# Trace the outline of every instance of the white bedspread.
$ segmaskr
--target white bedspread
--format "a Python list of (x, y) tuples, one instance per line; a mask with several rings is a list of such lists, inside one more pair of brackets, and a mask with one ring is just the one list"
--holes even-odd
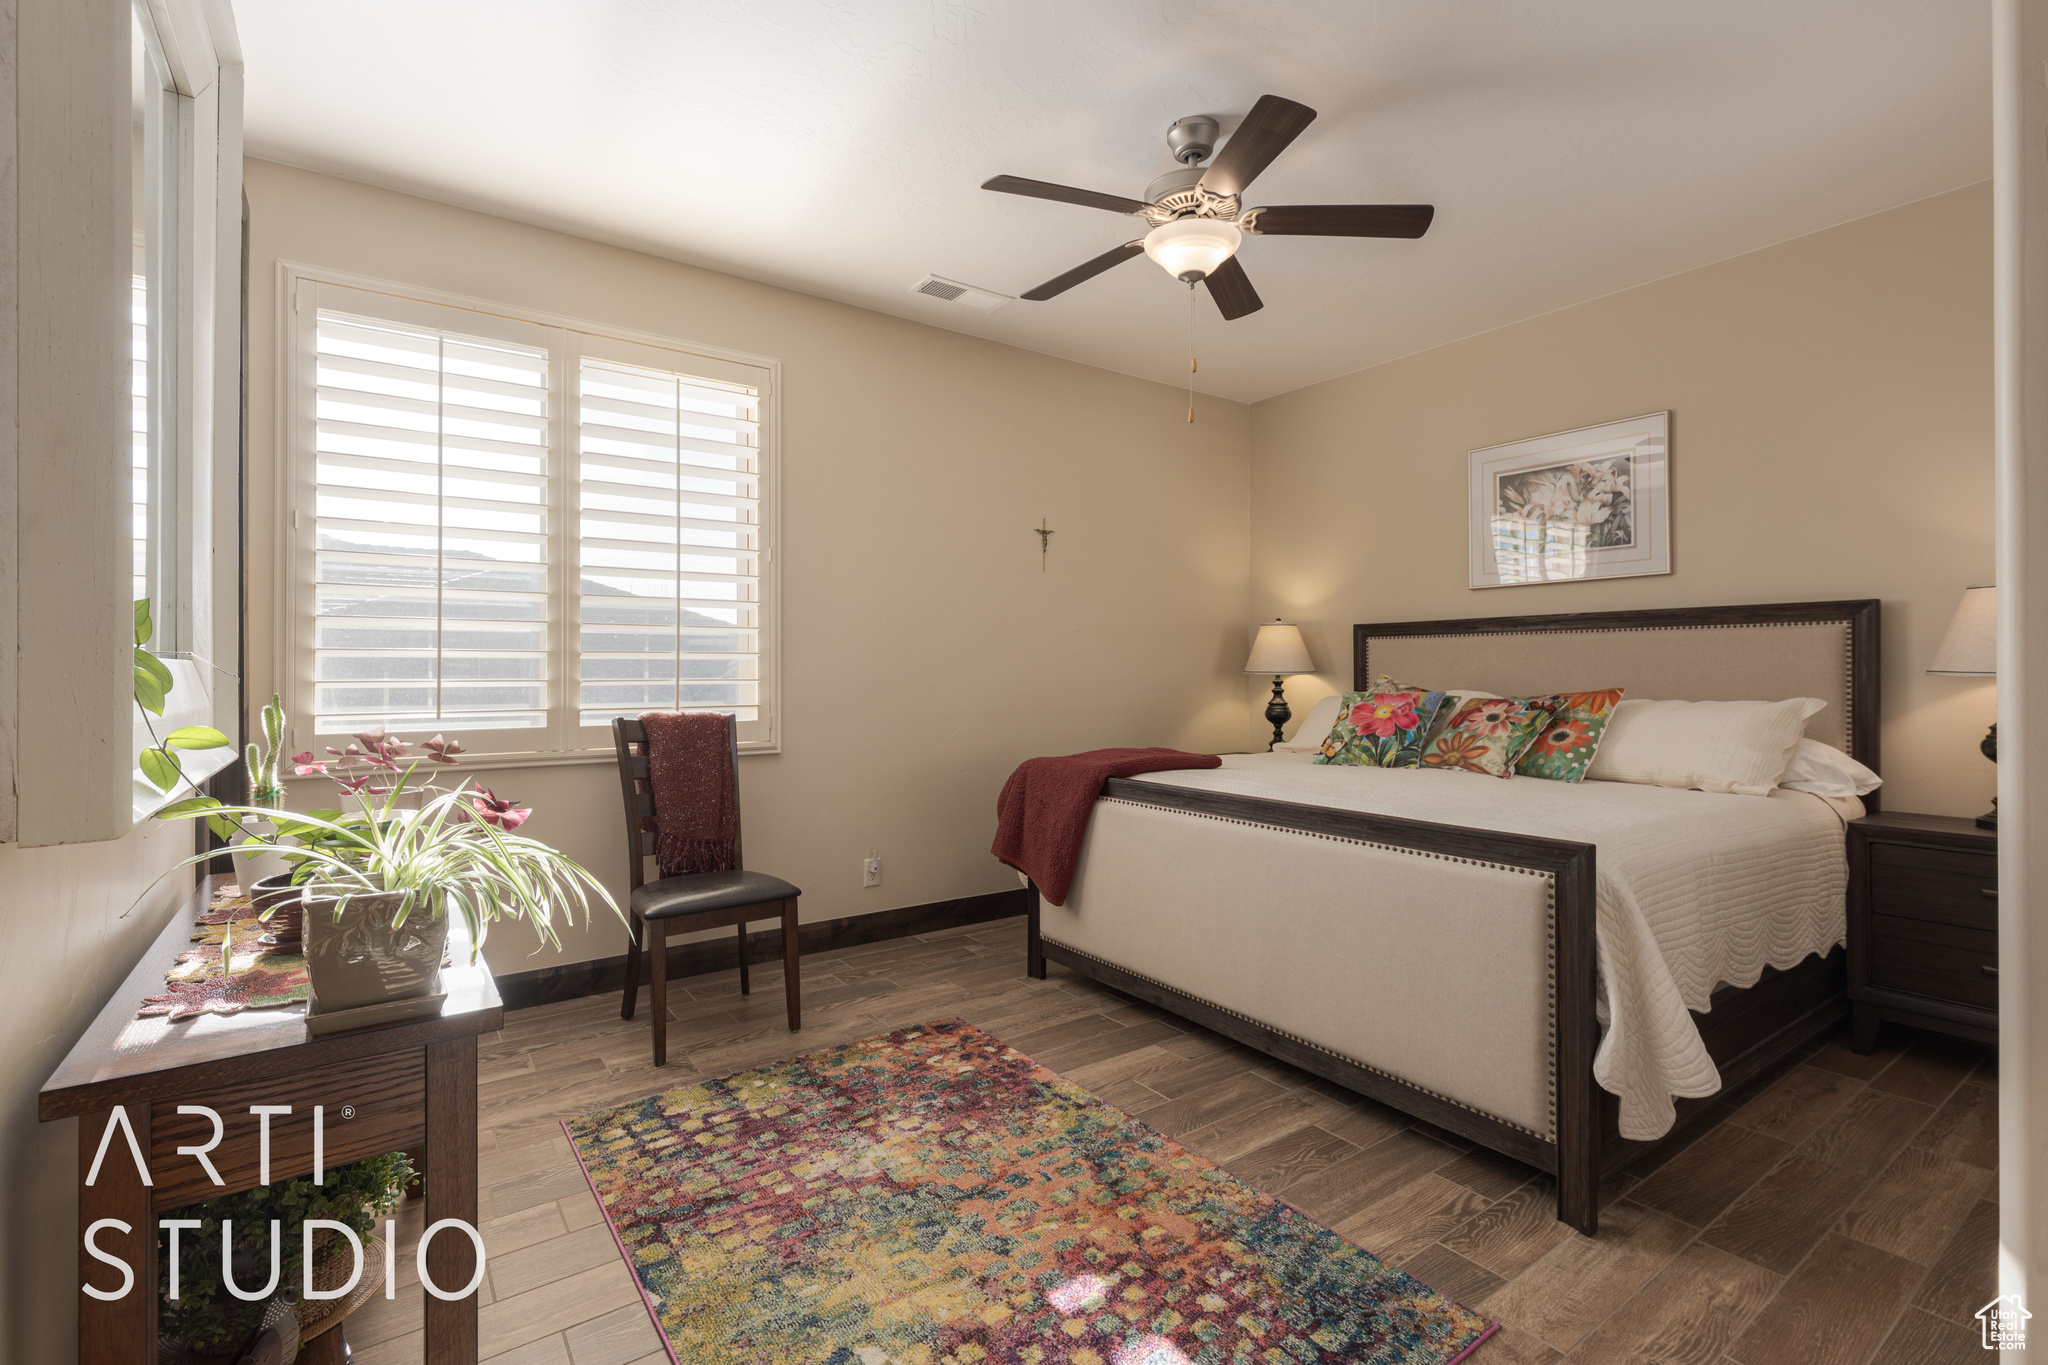
[(1620, 1099), (1620, 1134), (1646, 1140), (1663, 1135), (1675, 1119), (1673, 1096), (1700, 1097), (1717, 1093), (1721, 1079), (1687, 1011), (1705, 1011), (1717, 985), (1752, 986), (1766, 966), (1788, 968), (1845, 940), (1845, 819), (1862, 815), (1861, 803), (1781, 790), (1769, 797), (1737, 796), (1605, 782), (1570, 784), (1526, 778), (1501, 779), (1465, 772), (1314, 765), (1308, 754), (1225, 755), (1220, 769), (1161, 772), (1140, 781), (1596, 844), (1598, 939), (1604, 1033), (1595, 1060), (1595, 1079)]

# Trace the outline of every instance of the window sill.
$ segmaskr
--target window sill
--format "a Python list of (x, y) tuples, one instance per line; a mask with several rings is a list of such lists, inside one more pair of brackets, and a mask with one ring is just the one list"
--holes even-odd
[[(458, 766), (451, 768), (422, 761), (421, 776), (461, 778), (466, 773), (498, 770), (566, 767), (614, 763), (614, 753), (608, 749), (541, 752), (463, 752)], [(331, 782), (327, 775), (315, 773), (304, 777), (287, 776), (287, 784)]]
[[(172, 731), (185, 726), (211, 726), (215, 723), (211, 672), (189, 659), (171, 657), (160, 660), (173, 676), (164, 713), (152, 722), (137, 705), (133, 709), (131, 751), (138, 754)], [(201, 785), (211, 776), (239, 760), (240, 754), (232, 742), (215, 750), (178, 750), (179, 765), (191, 785), (180, 780), (169, 793), (159, 791), (143, 774), (139, 766), (131, 770), (133, 787), (132, 807), (136, 823), (149, 819), (165, 806), (193, 795), (192, 787)]]
[[(133, 794), (132, 803), (134, 821), (139, 824), (151, 818), (163, 807), (192, 796), (190, 788), (183, 782), (177, 783), (169, 793), (161, 792), (137, 768), (132, 777)], [(183, 772), (193, 785), (201, 785), (213, 775), (236, 761), (238, 757), (231, 745), (216, 750), (180, 751), (179, 756)]]
[[(606, 747), (582, 750), (537, 752), (464, 752), (458, 766), (451, 769), (432, 764), (435, 774), (460, 779), (465, 773), (526, 769), (537, 769), (594, 765), (613, 766), (616, 760), (613, 748)], [(742, 742), (739, 751), (742, 758), (755, 754), (780, 754), (780, 744), (749, 744)], [(331, 781), (326, 775), (315, 774), (304, 777), (287, 776), (287, 784)]]

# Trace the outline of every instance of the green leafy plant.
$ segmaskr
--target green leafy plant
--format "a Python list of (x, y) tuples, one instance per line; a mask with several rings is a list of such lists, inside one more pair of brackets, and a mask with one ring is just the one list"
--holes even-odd
[(327, 1171), (321, 1185), (308, 1176), (213, 1199), (168, 1213), (165, 1218), (200, 1220), (199, 1229), (184, 1229), (180, 1239), (179, 1299), (168, 1299), (169, 1253), (167, 1233), (159, 1232), (159, 1324), (163, 1336), (201, 1353), (216, 1354), (235, 1349), (258, 1329), (268, 1302), (245, 1303), (227, 1292), (222, 1275), (221, 1222), (232, 1222), (236, 1284), (250, 1290), (268, 1279), (270, 1220), (279, 1220), (282, 1242), (280, 1287), (303, 1284), (304, 1235), (299, 1230), (307, 1218), (343, 1222), (360, 1236), (372, 1232), (378, 1219), (395, 1207), (415, 1173), (405, 1153), (391, 1153)]
[(251, 803), (255, 805), (271, 805), (281, 802), (284, 796), (279, 769), (283, 757), (286, 720), (279, 695), (274, 692), (271, 700), (261, 711), (261, 722), (264, 733), (263, 745), (252, 742), (245, 748), (245, 761), (250, 783)]
[[(503, 827), (514, 813), (520, 821), (528, 814), (465, 782), (411, 810), (399, 807), (412, 771), (408, 769), (383, 793), (353, 792), (357, 810), (291, 814), (258, 807), (196, 807), (181, 813), (188, 817), (269, 819), (272, 831), (254, 830), (241, 847), (252, 852), (273, 849), (285, 854), (308, 900), (333, 900), (337, 922), (355, 897), (396, 893), (403, 895), (393, 923), (400, 926), (416, 909), (435, 917), (445, 909), (463, 915), (473, 945), (480, 948), (493, 921), (508, 919), (528, 922), (545, 945), (560, 947), (553, 920), (558, 908), (566, 921), (573, 924), (579, 909), (588, 920), (591, 892), (624, 921), (625, 915), (592, 874), (556, 849)], [(203, 861), (209, 854), (185, 859), (186, 864)]]
[[(148, 716), (162, 716), (175, 681), (168, 667), (143, 647), (154, 632), (149, 599), (141, 598), (133, 603), (133, 693), (153, 743), (139, 752), (137, 762), (144, 775), (161, 792), (170, 793), (182, 780), (196, 795), (158, 811), (159, 818), (173, 818), (220, 805), (216, 799), (205, 796), (185, 774), (178, 752), (224, 748), (231, 742), (220, 730), (203, 726), (179, 727), (160, 737)], [(230, 838), (238, 826), (225, 818), (208, 821), (215, 833), (224, 839)]]

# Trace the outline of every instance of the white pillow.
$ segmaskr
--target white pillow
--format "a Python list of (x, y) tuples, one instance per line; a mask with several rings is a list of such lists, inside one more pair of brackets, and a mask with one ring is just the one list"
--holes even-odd
[(1883, 781), (1876, 773), (1837, 748), (1811, 739), (1802, 739), (1797, 746), (1790, 762), (1779, 783), (1781, 787), (1834, 798), (1859, 797), (1875, 790)]
[(1601, 743), (1587, 774), (1590, 779), (1765, 796), (1779, 783), (1799, 744), (1806, 721), (1828, 704), (1812, 697), (1778, 701), (1664, 701), (1623, 699), (1610, 716)]
[(1298, 752), (1314, 752), (1318, 750), (1336, 724), (1342, 694), (1330, 694), (1319, 700), (1302, 721), (1293, 738), (1274, 745), (1275, 751)]

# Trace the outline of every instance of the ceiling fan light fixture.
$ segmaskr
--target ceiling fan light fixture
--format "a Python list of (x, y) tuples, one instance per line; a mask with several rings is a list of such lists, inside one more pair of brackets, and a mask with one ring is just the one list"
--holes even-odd
[(1235, 254), (1242, 241), (1242, 233), (1233, 224), (1216, 219), (1191, 217), (1173, 220), (1154, 228), (1144, 239), (1145, 252), (1174, 278), (1189, 283), (1205, 278)]

